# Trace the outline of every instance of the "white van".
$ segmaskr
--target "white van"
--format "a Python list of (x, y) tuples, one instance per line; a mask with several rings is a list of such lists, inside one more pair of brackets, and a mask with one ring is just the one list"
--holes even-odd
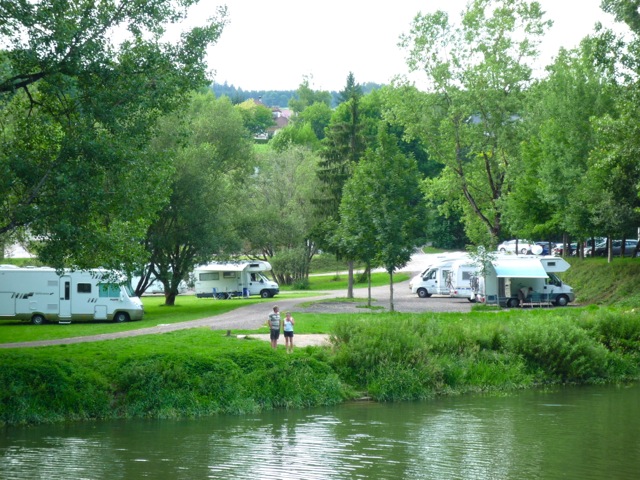
[(0, 318), (17, 318), (38, 325), (50, 321), (57, 321), (65, 325), (74, 320), (111, 320), (118, 322), (142, 319), (144, 312), (141, 300), (135, 296), (125, 276), (103, 269), (95, 269), (80, 271), (65, 270), (59, 273), (54, 268), (44, 267), (19, 267), (3, 264), (0, 268)]
[(200, 298), (213, 297), (220, 299), (226, 299), (240, 296), (247, 297), (251, 295), (259, 295), (263, 298), (270, 298), (279, 293), (279, 285), (265, 277), (262, 272), (271, 271), (271, 263), (264, 261), (240, 261), (226, 263), (216, 262), (198, 267), (194, 270), (196, 296)]

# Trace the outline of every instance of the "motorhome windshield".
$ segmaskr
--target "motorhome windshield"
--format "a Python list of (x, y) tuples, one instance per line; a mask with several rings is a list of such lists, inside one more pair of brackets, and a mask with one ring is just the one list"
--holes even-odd
[(126, 283), (122, 285), (124, 288), (126, 292), (129, 297), (134, 297), (136, 296), (134, 291), (130, 284)]
[(548, 273), (548, 283), (555, 286), (562, 286), (562, 282), (556, 275), (552, 273)]

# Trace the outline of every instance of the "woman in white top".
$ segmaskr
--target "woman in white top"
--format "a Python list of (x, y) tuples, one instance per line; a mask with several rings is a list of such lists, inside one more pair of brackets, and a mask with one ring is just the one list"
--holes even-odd
[(293, 350), (294, 320), (292, 316), (290, 312), (286, 312), (284, 323), (284, 334), (287, 353), (291, 353)]

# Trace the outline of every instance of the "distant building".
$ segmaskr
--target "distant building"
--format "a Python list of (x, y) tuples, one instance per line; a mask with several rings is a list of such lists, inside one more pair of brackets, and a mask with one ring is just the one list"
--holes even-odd
[(257, 134), (256, 139), (266, 139), (271, 138), (280, 130), (288, 125), (290, 117), (292, 113), (289, 108), (275, 107), (271, 107), (263, 103), (261, 96), (257, 99), (252, 99), (255, 104), (261, 106), (268, 108), (272, 111), (273, 118), (275, 125), (267, 129), (266, 134), (258, 135)]

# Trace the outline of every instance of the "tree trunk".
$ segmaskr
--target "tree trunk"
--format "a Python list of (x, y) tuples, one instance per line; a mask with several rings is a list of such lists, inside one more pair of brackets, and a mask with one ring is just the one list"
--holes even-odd
[(173, 292), (167, 292), (169, 293), (165, 293), (165, 306), (174, 306), (175, 304), (175, 300), (177, 296), (177, 293)]
[(393, 292), (394, 294), (393, 287), (393, 272), (394, 271), (390, 272), (390, 312), (393, 312), (394, 310), (394, 297)]
[(371, 269), (370, 264), (368, 267), (367, 265), (368, 281), (368, 307), (371, 308), (371, 288), (372, 284), (371, 279)]
[(348, 263), (348, 287), (347, 298), (349, 299), (353, 299), (354, 297), (353, 288), (354, 290), (354, 263), (351, 259)]

